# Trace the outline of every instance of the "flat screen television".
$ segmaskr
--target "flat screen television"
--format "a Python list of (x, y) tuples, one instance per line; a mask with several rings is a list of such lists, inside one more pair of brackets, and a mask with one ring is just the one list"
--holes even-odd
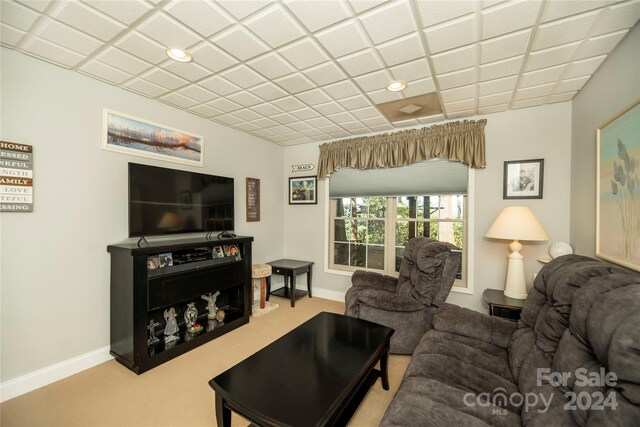
[(183, 233), (229, 231), (234, 230), (234, 179), (232, 178), (138, 164), (129, 162), (129, 237), (151, 236)]

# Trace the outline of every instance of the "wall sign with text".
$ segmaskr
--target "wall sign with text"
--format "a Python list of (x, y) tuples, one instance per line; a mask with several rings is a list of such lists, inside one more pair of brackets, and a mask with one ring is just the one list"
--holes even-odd
[(313, 170), (316, 167), (312, 164), (300, 164), (298, 165), (292, 165), (292, 172), (309, 171)]
[(260, 221), (260, 180), (258, 179), (246, 177), (246, 222), (256, 222)]
[(29, 145), (0, 141), (0, 212), (33, 212), (33, 147)]

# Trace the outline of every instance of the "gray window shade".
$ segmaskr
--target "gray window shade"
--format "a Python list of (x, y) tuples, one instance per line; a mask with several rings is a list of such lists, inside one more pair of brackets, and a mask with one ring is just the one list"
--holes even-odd
[(461, 163), (435, 158), (403, 167), (365, 170), (360, 170), (349, 168), (341, 168), (332, 174), (329, 181), (329, 194), (331, 198), (355, 197), (360, 196), (400, 196), (446, 194), (467, 194), (467, 186), (468, 166)]

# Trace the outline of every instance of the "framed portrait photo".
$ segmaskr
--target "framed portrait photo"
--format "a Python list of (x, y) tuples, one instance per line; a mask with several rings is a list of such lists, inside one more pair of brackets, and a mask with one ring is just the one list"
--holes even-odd
[(503, 199), (543, 199), (544, 159), (533, 159), (529, 160), (504, 161), (503, 187)]
[(289, 177), (289, 204), (317, 204), (317, 176), (308, 176), (304, 177)]

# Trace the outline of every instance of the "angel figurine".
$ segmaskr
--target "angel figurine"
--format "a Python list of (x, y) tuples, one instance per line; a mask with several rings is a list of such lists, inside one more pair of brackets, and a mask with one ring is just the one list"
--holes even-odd
[(164, 311), (164, 316), (166, 323), (164, 332), (165, 336), (165, 342), (169, 342), (174, 341), (180, 339), (174, 334), (177, 334), (179, 330), (177, 323), (176, 316), (176, 312), (174, 306)]
[(216, 305), (216, 301), (221, 291), (217, 291), (214, 295), (210, 293), (206, 295), (202, 295), (201, 298), (207, 301), (208, 319), (216, 319), (216, 315), (218, 310), (218, 308)]

